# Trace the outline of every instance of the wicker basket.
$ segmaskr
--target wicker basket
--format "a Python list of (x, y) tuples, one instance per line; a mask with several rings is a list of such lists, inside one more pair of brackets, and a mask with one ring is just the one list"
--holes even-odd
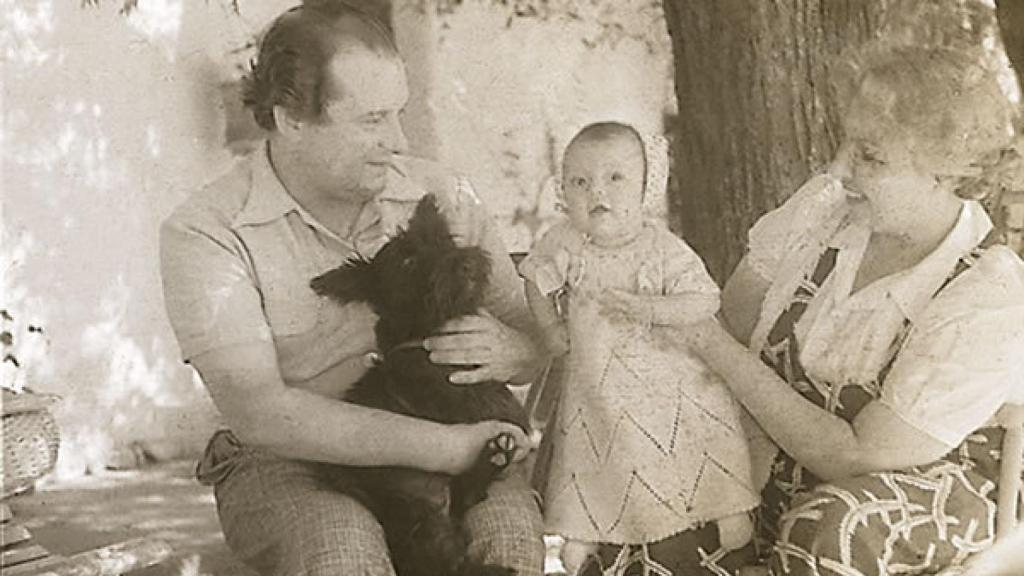
[(56, 422), (48, 407), (56, 401), (55, 397), (28, 393), (14, 394), (4, 390), (3, 397), (2, 434), (0, 441), (3, 446), (3, 459), (0, 463), (0, 486), (2, 490), (1, 498), (5, 498), (31, 487), (35, 481), (53, 469), (57, 459), (60, 437)]

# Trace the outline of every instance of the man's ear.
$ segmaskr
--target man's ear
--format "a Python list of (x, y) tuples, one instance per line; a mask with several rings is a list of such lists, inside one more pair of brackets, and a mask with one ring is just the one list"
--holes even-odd
[(297, 118), (283, 106), (276, 104), (273, 108), (273, 114), (276, 131), (289, 140), (295, 139), (297, 134), (303, 123), (303, 120)]
[(341, 266), (313, 279), (310, 283), (310, 287), (319, 295), (328, 297), (341, 303), (358, 302), (370, 302), (377, 286), (376, 277), (374, 270), (370, 262), (362, 259), (356, 259), (347, 262)]

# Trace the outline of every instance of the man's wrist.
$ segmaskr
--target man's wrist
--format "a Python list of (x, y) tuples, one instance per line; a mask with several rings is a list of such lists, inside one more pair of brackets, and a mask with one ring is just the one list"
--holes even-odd
[(460, 451), (459, 444), (461, 439), (453, 426), (431, 423), (435, 429), (423, 437), (432, 439), (430, 449), (418, 450), (415, 457), (421, 460), (416, 467), (428, 472), (442, 473), (447, 474), (457, 467)]

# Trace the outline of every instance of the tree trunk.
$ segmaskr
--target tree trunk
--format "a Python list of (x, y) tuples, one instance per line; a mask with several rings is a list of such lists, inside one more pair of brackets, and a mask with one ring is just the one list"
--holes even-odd
[(867, 40), (878, 33), (884, 2), (861, 0), (721, 0), (709, 1), (665, 0), (666, 18), (673, 45), (679, 115), (674, 124), (674, 195), (670, 204), (672, 225), (705, 259), (714, 278), (723, 282), (744, 252), (747, 231), (760, 215), (779, 204), (810, 175), (830, 161), (838, 141), (838, 98), (829, 80), (836, 55)]
[(1000, 31), (1006, 53), (1020, 81), (1024, 75), (1024, 3), (1019, 0), (996, 0), (996, 11)]

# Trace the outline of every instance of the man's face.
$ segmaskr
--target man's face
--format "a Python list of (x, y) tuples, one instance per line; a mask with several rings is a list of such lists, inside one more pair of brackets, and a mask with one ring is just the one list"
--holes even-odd
[(300, 143), (312, 183), (322, 197), (346, 201), (364, 201), (372, 199), (384, 189), (388, 171), (392, 165), (394, 154), (404, 152), (408, 145), (398, 117), (408, 101), (409, 93), (403, 64), (397, 57), (379, 54), (362, 47), (354, 47), (338, 52), (329, 64), (327, 89), (334, 95), (325, 105), (322, 118), (317, 121), (303, 122), (300, 130)]

